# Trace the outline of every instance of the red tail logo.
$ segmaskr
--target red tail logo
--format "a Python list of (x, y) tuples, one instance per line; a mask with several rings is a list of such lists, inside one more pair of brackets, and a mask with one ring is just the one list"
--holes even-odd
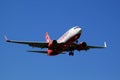
[(51, 40), (48, 34), (48, 32), (46, 32), (46, 40), (47, 42), (51, 42)]

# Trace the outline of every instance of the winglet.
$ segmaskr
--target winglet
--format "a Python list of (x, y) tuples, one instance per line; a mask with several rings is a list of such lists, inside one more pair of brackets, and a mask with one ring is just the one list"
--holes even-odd
[(6, 42), (10, 42), (10, 41), (5, 34), (4, 37), (6, 41)]
[(105, 41), (104, 44), (105, 49), (107, 46)]

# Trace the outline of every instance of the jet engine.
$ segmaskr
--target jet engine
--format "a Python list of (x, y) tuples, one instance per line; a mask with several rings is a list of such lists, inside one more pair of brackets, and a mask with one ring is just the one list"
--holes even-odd
[(87, 43), (85, 42), (81, 42), (81, 43), (77, 45), (77, 50), (87, 50)]
[(57, 55), (57, 50), (56, 49), (57, 45), (56, 47), (57, 42), (58, 41), (54, 40), (50, 42), (49, 41), (48, 48), (48, 55)]
[(51, 41), (48, 45), (48, 49), (54, 49), (56, 44), (58, 43), (56, 42), (58, 41), (55, 40)]

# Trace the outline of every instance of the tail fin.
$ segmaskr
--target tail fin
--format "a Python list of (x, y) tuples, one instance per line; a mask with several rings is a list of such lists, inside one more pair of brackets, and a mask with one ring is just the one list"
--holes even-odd
[(46, 40), (47, 42), (51, 42), (51, 40), (48, 34), (48, 32), (46, 32)]

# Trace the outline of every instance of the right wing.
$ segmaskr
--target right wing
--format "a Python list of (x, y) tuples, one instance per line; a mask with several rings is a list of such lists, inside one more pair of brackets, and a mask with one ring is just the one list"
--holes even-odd
[(5, 35), (4, 37), (7, 43), (8, 42), (21, 44), (26, 44), (33, 47), (46, 48), (48, 48), (48, 42), (37, 42), (25, 41), (21, 41), (13, 40), (9, 40)]

